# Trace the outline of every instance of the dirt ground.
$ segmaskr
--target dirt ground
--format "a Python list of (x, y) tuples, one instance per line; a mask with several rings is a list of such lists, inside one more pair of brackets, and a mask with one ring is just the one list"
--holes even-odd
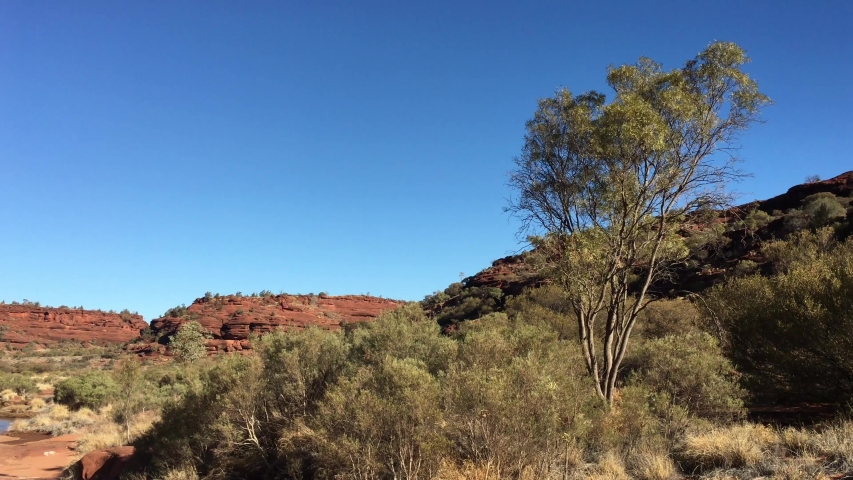
[(54, 437), (38, 434), (15, 434), (15, 436), (7, 435), (0, 435), (0, 480), (19, 479), (55, 479), (59, 477), (63, 470), (77, 459), (78, 455), (73, 449), (77, 439), (77, 435), (73, 434)]

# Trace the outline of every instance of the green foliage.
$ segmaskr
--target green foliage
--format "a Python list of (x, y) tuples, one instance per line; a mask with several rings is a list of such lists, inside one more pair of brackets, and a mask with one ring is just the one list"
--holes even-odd
[(144, 407), (143, 390), (145, 388), (142, 370), (138, 359), (134, 357), (125, 357), (115, 363), (112, 374), (116, 387), (114, 416), (116, 421), (125, 426), (125, 432), (127, 441), (131, 440), (131, 425), (134, 415)]
[(812, 227), (816, 228), (824, 226), (835, 220), (846, 216), (846, 209), (834, 195), (827, 192), (823, 192), (806, 197), (803, 201), (803, 212), (809, 217)]
[(467, 286), (458, 282), (452, 284), (442, 292), (437, 292), (426, 297), (421, 303), (426, 310), (434, 313), (436, 322), (444, 326), (466, 320), (476, 319), (501, 309), (505, 300), (503, 293), (499, 288)]
[(212, 336), (205, 330), (203, 326), (196, 321), (190, 321), (183, 324), (175, 335), (170, 339), (169, 348), (180, 362), (191, 363), (195, 362), (206, 355), (206, 340)]
[(637, 323), (637, 335), (646, 339), (655, 339), (675, 335), (683, 336), (701, 332), (703, 323), (701, 314), (692, 301), (684, 299), (676, 298), (677, 299), (660, 300), (649, 304), (640, 314), (640, 318)]
[[(741, 175), (732, 161), (720, 160), (715, 151), (730, 147), (740, 133), (757, 121), (761, 110), (771, 102), (742, 68), (749, 60), (744, 50), (732, 43), (714, 42), (681, 68), (665, 71), (662, 65), (644, 57), (635, 64), (609, 68), (607, 82), (615, 94), (610, 104), (603, 93), (589, 92), (574, 96), (567, 88), (541, 101), (526, 128), (525, 144), (508, 182), (518, 192), (507, 209), (521, 220), (521, 231), (537, 235), (532, 239), (544, 271), (566, 291), (576, 313), (585, 362), (599, 396), (612, 405), (618, 372), (640, 309), (647, 301), (648, 286), (668, 276), (672, 267), (694, 255), (720, 248), (728, 239), (722, 235), (725, 227), (707, 221), (686, 242), (682, 234), (695, 217), (727, 204), (731, 198), (723, 192), (727, 182)], [(600, 317), (609, 325), (602, 329), (595, 326)]]
[(0, 373), (0, 392), (7, 389), (12, 390), (19, 395), (24, 395), (37, 392), (37, 386), (35, 381), (31, 378), (29, 376), (16, 373)]
[(166, 311), (163, 316), (165, 317), (178, 318), (185, 316), (188, 312), (188, 308), (184, 304), (171, 308)]
[(571, 305), (564, 290), (555, 285), (546, 285), (536, 288), (528, 288), (520, 295), (508, 299), (506, 303), (506, 313), (511, 319), (516, 317), (527, 323), (547, 326), (556, 331), (561, 339), (577, 339), (577, 321), (571, 309)]
[(745, 373), (751, 391), (792, 401), (803, 400), (837, 402), (853, 393), (853, 305), (853, 239), (839, 244), (834, 240), (831, 229), (823, 229), (813, 233), (801, 231), (789, 240), (773, 242), (765, 248), (776, 275), (767, 278), (758, 275), (735, 279), (712, 290), (707, 299), (709, 319), (722, 327), (727, 352), (741, 371)]
[(328, 473), (354, 471), (382, 478), (432, 478), (450, 445), (442, 431), (441, 391), (438, 379), (431, 374), (423, 362), (410, 358), (401, 360), (388, 356), (377, 364), (362, 367), (354, 375), (343, 379), (330, 391), (322, 404), (317, 423), (327, 441), (322, 444), (323, 470)]
[(744, 228), (751, 232), (755, 232), (768, 225), (772, 221), (772, 217), (767, 213), (761, 210), (753, 209), (744, 217), (743, 222)]
[(235, 478), (282, 475), (286, 478), (432, 478), (447, 456), (470, 461), (495, 461), (505, 475), (517, 474), (526, 467), (541, 469), (564, 453), (568, 444), (581, 437), (590, 424), (584, 412), (601, 405), (591, 395), (574, 344), (558, 341), (558, 335), (546, 325), (535, 326), (495, 313), (465, 324), (451, 337), (442, 335), (438, 326), (415, 304), (408, 304), (347, 332), (330, 332), (312, 328), (295, 332), (274, 332), (256, 340), (257, 357), (229, 356), (201, 374), (198, 388), (189, 388), (181, 399), (165, 404), (161, 421), (137, 445), (141, 451), (154, 452), (149, 464), (151, 474), (189, 465), (201, 474)]
[(85, 407), (95, 409), (103, 406), (115, 399), (118, 393), (118, 387), (111, 376), (101, 371), (91, 371), (78, 376), (68, 378), (56, 384), (54, 398), (56, 402), (74, 409)]
[(673, 335), (637, 343), (626, 366), (629, 370), (636, 365), (628, 384), (644, 387), (653, 392), (666, 394), (670, 401), (698, 417), (715, 420), (730, 420), (742, 417), (744, 392), (738, 384), (738, 374), (722, 352), (716, 340), (706, 333), (693, 333), (684, 335)]

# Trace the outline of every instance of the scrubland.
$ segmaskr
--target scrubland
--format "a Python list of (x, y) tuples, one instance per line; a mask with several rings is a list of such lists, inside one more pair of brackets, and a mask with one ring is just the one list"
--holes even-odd
[[(620, 376), (618, 393), (612, 407), (596, 396), (579, 351), (577, 335), (561, 291), (552, 285), (530, 290), (508, 300), (504, 308), (445, 330), (415, 302), (386, 313), (374, 322), (346, 325), (339, 331), (311, 329), (275, 332), (254, 339), (251, 354), (218, 355), (191, 362), (147, 363), (115, 353), (45, 368), (22, 352), (4, 354), (0, 379), (3, 403), (30, 417), (15, 421), (12, 430), (79, 434), (78, 453), (127, 444), (135, 445), (138, 461), (125, 478), (535, 479), (834, 478), (853, 469), (853, 421), (848, 419), (845, 401), (851, 394), (850, 338), (853, 314), (846, 304), (853, 295), (853, 242), (834, 241), (830, 232), (817, 230), (769, 245), (768, 271), (737, 276), (698, 297), (655, 301), (642, 315)], [(834, 412), (834, 419), (795, 425), (748, 417), (751, 407), (766, 405), (822, 405)], [(56, 390), (52, 399), (38, 393), (48, 388)]]

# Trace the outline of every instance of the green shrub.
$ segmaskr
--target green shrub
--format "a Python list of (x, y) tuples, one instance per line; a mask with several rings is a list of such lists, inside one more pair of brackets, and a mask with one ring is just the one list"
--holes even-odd
[(834, 194), (827, 192), (822, 192), (805, 198), (803, 201), (803, 212), (809, 217), (812, 227), (822, 227), (839, 218), (846, 216), (846, 209)]
[(578, 333), (577, 322), (571, 309), (571, 305), (564, 291), (555, 285), (547, 285), (537, 288), (528, 288), (520, 295), (507, 299), (506, 314), (510, 317), (518, 317), (528, 323), (547, 326), (556, 331), (561, 339), (568, 340), (576, 340)]
[(713, 289), (707, 297), (707, 317), (723, 326), (726, 351), (738, 368), (745, 374), (750, 389), (754, 394), (792, 401), (816, 401), (839, 402), (853, 394), (853, 307), (853, 239), (840, 244), (833, 240), (831, 228), (812, 233), (801, 232), (788, 241), (773, 243), (766, 249), (777, 274), (771, 277), (753, 276), (734, 279), (727, 284)]
[(78, 376), (69, 378), (58, 383), (55, 387), (54, 399), (58, 403), (63, 404), (73, 409), (77, 409), (85, 407), (94, 409), (104, 406), (115, 398), (118, 392), (117, 386), (110, 375), (100, 371), (91, 371)]
[(169, 343), (169, 347), (179, 361), (185, 363), (191, 363), (195, 362), (206, 355), (206, 340), (212, 336), (197, 321), (193, 320), (183, 324), (175, 335), (171, 339)]
[(24, 395), (37, 392), (37, 386), (35, 381), (28, 376), (15, 373), (0, 373), (0, 391), (7, 390), (7, 389), (12, 390), (19, 395)]
[(672, 335), (685, 335), (701, 331), (702, 316), (692, 301), (684, 299), (668, 299), (652, 302), (640, 313), (635, 328), (636, 336), (646, 338), (660, 338)]
[(633, 371), (627, 384), (643, 387), (654, 393), (665, 393), (670, 401), (698, 417), (720, 421), (736, 419), (743, 416), (743, 400), (745, 393), (738, 384), (738, 374), (720, 349), (716, 339), (705, 333), (694, 333), (683, 335), (675, 335), (637, 342), (625, 367)]
[(438, 379), (431, 375), (423, 362), (411, 359), (400, 360), (386, 356), (379, 364), (363, 367), (351, 377), (345, 378), (331, 390), (321, 406), (317, 421), (323, 436), (321, 451), (323, 469), (338, 476), (357, 477), (359, 472), (373, 472), (377, 478), (432, 478), (450, 445), (442, 431), (441, 393)]

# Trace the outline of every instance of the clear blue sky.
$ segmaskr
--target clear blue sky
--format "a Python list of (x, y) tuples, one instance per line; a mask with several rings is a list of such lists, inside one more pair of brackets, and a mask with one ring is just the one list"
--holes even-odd
[(576, 92), (604, 88), (605, 67), (648, 56), (676, 68), (715, 39), (738, 42), (754, 59), (748, 70), (775, 102), (759, 125), (742, 138), (744, 166), (755, 177), (737, 187), (747, 200), (775, 195), (815, 173), (825, 178), (853, 169), (853, 92), (853, 2), (564, 2), (429, 2), (11, 1), (0, 2), (0, 299), (139, 311), (149, 320), (208, 291), (224, 293), (261, 291), (363, 293), (416, 300), (518, 249), (514, 222), (501, 212), (509, 192), (504, 184), (537, 101), (564, 85)]

